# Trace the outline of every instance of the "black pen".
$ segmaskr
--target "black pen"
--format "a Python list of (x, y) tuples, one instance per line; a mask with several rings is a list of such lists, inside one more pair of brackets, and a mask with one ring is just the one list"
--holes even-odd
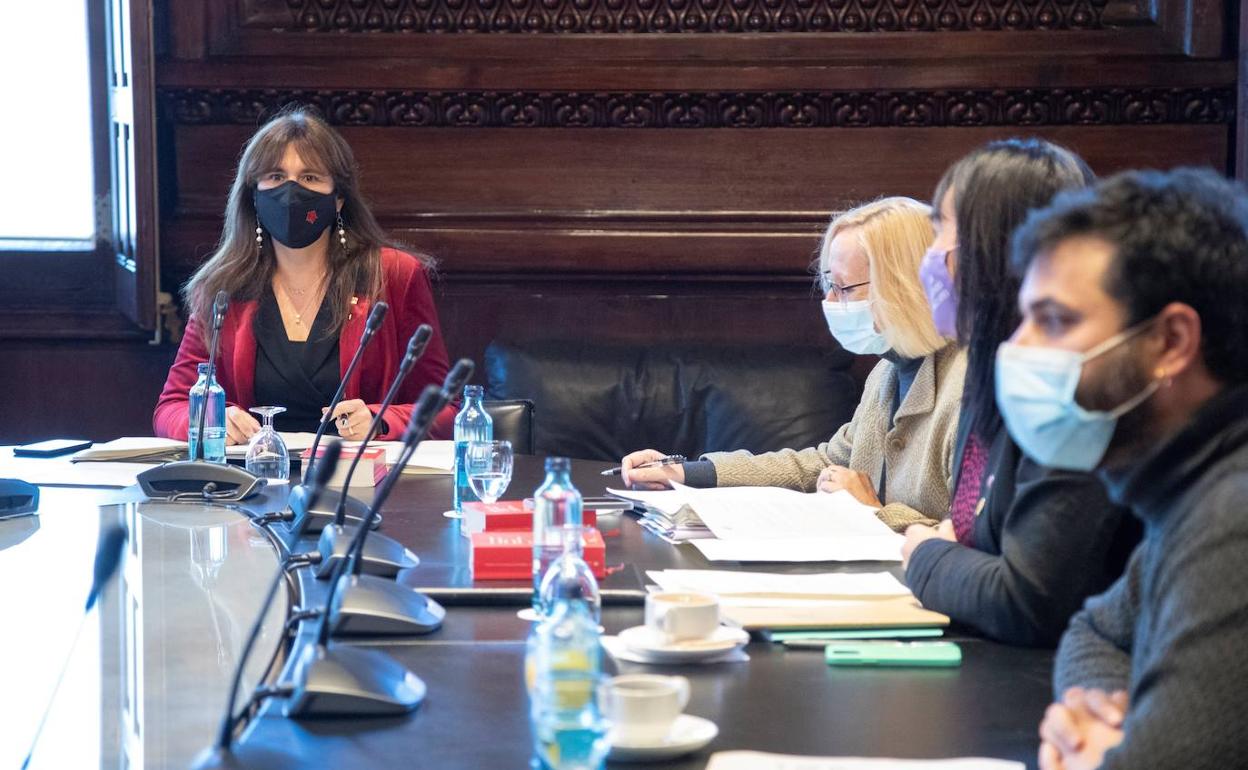
[[(685, 456), (678, 454), (662, 456), (661, 458), (635, 466), (634, 470), (639, 469), (680, 463), (685, 461)], [(603, 476), (621, 475), (623, 471), (623, 466), (616, 467), (603, 471), (599, 474)]]

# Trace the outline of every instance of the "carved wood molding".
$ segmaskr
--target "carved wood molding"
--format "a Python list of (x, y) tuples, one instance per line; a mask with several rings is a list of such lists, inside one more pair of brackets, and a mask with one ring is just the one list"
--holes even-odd
[(939, 91), (626, 93), (534, 92), (446, 92), (268, 89), (160, 89), (164, 118), (180, 125), (256, 125), (290, 103), (313, 105), (335, 125), (428, 128), (603, 128), (626, 129), (667, 128), (828, 128), (1192, 124), (1231, 124), (1235, 116), (1235, 91), (1232, 86), (1178, 88), (1102, 88)]
[(248, 0), (244, 6), (244, 26), (295, 32), (526, 34), (827, 33), (1099, 29), (1108, 0)]

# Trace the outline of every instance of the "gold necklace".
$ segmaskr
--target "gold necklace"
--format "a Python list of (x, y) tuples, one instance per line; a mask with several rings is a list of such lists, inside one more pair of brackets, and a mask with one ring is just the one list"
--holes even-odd
[(278, 281), (287, 297), (287, 301), (294, 313), (295, 324), (298, 326), (304, 326), (302, 319), (303, 314), (307, 311), (310, 304), (321, 296), (321, 290), (325, 277), (323, 274), (313, 285), (318, 289), (312, 296), (305, 300), (301, 306), (296, 304), (294, 298), (294, 293), (302, 296), (307, 294), (307, 289), (300, 291), (293, 291), (289, 286), (285, 280), (279, 278)]

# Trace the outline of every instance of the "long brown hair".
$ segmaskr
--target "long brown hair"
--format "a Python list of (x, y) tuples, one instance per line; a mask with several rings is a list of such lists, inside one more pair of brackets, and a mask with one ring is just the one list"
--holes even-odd
[(359, 192), (357, 166), (352, 151), (344, 139), (308, 107), (296, 106), (287, 108), (265, 123), (244, 146), (228, 199), (221, 238), (213, 255), (196, 270), (183, 289), (183, 299), (192, 316), (208, 319), (215, 294), (224, 289), (232, 300), (257, 300), (271, 282), (276, 263), (270, 236), (264, 232), (262, 242), (256, 242), (257, 218), (253, 200), (260, 175), (278, 166), (288, 147), (293, 145), (305, 163), (321, 165), (333, 179), (335, 195), (344, 201), (340, 214), (346, 231), (347, 247), (341, 246), (335, 232), (331, 233), (328, 255), (329, 278), (325, 296), (332, 311), (331, 334), (341, 330), (354, 296), (375, 301), (382, 295), (381, 247), (392, 245)]

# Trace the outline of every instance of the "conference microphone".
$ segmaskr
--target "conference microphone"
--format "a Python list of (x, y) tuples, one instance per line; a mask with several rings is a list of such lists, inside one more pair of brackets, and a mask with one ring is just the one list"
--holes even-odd
[(350, 486), (350, 482), (367, 446), (380, 429), (385, 412), (393, 402), (402, 383), (410, 373), (418, 360), (423, 354), (432, 336), (432, 327), (428, 324), (421, 324), (414, 332), (409, 341), (406, 352), (372, 422), (347, 471), (343, 484), (343, 492), (339, 497), (334, 523), (342, 526), (346, 515), (347, 500), (355, 499), (345, 493)]
[[(388, 310), (388, 304), (380, 301), (373, 306), (368, 317), (356, 351), (351, 360), (332, 399), (319, 424), (309, 453), (308, 466), (305, 470), (305, 478), (311, 473), (312, 468), (317, 462), (317, 453), (320, 442), (333, 418), (333, 412), (342, 399), (347, 385), (362, 359), (363, 354), (379, 328)], [(308, 505), (306, 486), (301, 484), (292, 488), (288, 501), (290, 519), (288, 526), (292, 542), (305, 532), (317, 533), (336, 516), (337, 499), (333, 505), (322, 505), (315, 510)], [(357, 518), (364, 512), (357, 509)], [(346, 495), (345, 487), (341, 494)]]
[[(335, 715), (399, 715), (416, 709), (425, 698), (426, 688), (422, 680), (392, 657), (378, 650), (358, 648), (331, 642), (329, 638), (329, 618), (340, 581), (347, 574), (349, 562), (345, 557), (336, 563), (324, 610), (316, 629), (314, 643), (305, 646), (296, 657), (293, 671), (294, 689), (285, 707), (285, 715), (292, 717), (313, 717)], [(431, 384), (422, 393), (413, 409), (403, 440), (403, 449), (398, 463), (382, 484), (364, 522), (356, 531), (356, 539), (362, 542), (369, 529), (368, 524), (381, 508), (416, 447), (444, 402), (441, 389)]]
[[(366, 540), (344, 525), (342, 520), (336, 519), (333, 523), (324, 527), (318, 540), (319, 561), (314, 568), (317, 579), (330, 579), (338, 562), (351, 554), (357, 566), (356, 572), (364, 571), (385, 577), (394, 577), (400, 570), (414, 568), (419, 562), (415, 555), (395, 539), (380, 534)], [(375, 495), (373, 504), (363, 519), (371, 528), (386, 497), (400, 476), (402, 470), (439, 411), (471, 376), (474, 366), (469, 359), (460, 359), (448, 373), (440, 390), (434, 386), (428, 386), (429, 401), (423, 393), (422, 399), (414, 408), (402, 441), (406, 457), (402, 457), (390, 471)], [(435, 399), (439, 404), (432, 414), (421, 414), (417, 421), (417, 412), (431, 407)], [(411, 436), (414, 429), (418, 431), (418, 436), (412, 441)]]
[[(326, 599), (321, 635), (407, 635), (428, 633), (440, 627), (445, 615), (444, 608), (425, 594), (394, 582), (364, 574), (366, 545), (369, 534), (367, 527), (359, 527), (348, 549), (346, 567), (334, 577), (330, 596)], [(448, 375), (436, 399), (419, 415), (414, 413), (403, 439), (405, 450), (395, 467), (400, 472), (440, 411), (463, 386), (471, 376), (474, 367), (470, 360), (460, 359)], [(374, 507), (377, 511), (390, 491), (387, 487)]]
[[(257, 687), (257, 692), (240, 713), (236, 714), (235, 709), (244, 669), (257, 641), (266, 616), (287, 571), (284, 564), (279, 566), (270, 585), (239, 655), (225, 709), (215, 743), (198, 756), (193, 767), (199, 770), (234, 766), (231, 749), (235, 731), (251, 709), (265, 697), (283, 694), (279, 691), (268, 691)], [(332, 439), (327, 445), (322, 460), (311, 468), (307, 484), (308, 499), (312, 505), (316, 503), (336, 469), (341, 455), (341, 442)]]
[(86, 620), (104, 590), (117, 570), (123, 558), (127, 536), (126, 529), (121, 525), (113, 525), (100, 532), (95, 555), (92, 584), (87, 597), (84, 610), (70, 646), (70, 653), (63, 662), (54, 687), (39, 722), (27, 753), (21, 766), (22, 770), (28, 767), (56, 696), (61, 685)]
[[(265, 485), (265, 481), (243, 469), (226, 464), (205, 462), (205, 423), (210, 394), (206, 391), (192, 432), (188, 424), (188, 442), (192, 435), (196, 437), (195, 450), (189, 461), (166, 463), (138, 474), (137, 481), (148, 498), (170, 501), (221, 502), (236, 502), (255, 494)], [(214, 380), (220, 333), (229, 304), (229, 295), (224, 289), (215, 295), (210, 323), (211, 337), (208, 354), (208, 382)]]

